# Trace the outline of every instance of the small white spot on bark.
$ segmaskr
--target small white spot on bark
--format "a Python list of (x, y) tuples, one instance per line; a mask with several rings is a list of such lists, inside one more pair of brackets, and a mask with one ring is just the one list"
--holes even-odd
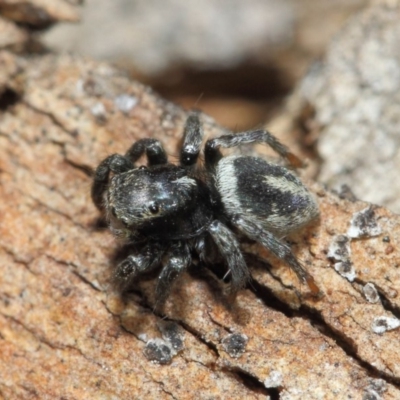
[(283, 378), (282, 373), (278, 371), (271, 371), (269, 375), (264, 381), (264, 386), (267, 388), (274, 388), (282, 386)]
[(333, 239), (329, 247), (328, 254), (327, 253), (328, 258), (331, 258), (337, 261), (344, 261), (349, 259), (350, 257), (351, 252), (349, 242), (349, 238), (345, 235), (338, 235), (333, 238)]
[(356, 274), (355, 270), (350, 258), (351, 252), (349, 241), (349, 238), (345, 235), (339, 235), (334, 237), (330, 245), (327, 256), (335, 261), (334, 266), (335, 270), (342, 276), (351, 282), (355, 280)]
[(346, 234), (351, 238), (372, 237), (380, 235), (382, 232), (381, 227), (377, 223), (374, 211), (372, 207), (368, 207), (358, 212), (353, 214), (351, 221), (350, 226)]
[(144, 341), (142, 342), (147, 342), (148, 338), (146, 333), (140, 333), (138, 336), (139, 340)]
[(336, 271), (350, 282), (353, 282), (356, 276), (356, 273), (353, 265), (349, 259), (348, 261), (342, 262), (338, 262), (334, 264), (334, 267)]
[(376, 303), (380, 300), (378, 292), (375, 287), (374, 284), (370, 283), (368, 283), (363, 287), (363, 291), (364, 295), (368, 302), (372, 303)]
[(387, 331), (389, 331), (397, 328), (400, 327), (400, 320), (396, 318), (392, 317), (380, 316), (382, 317), (379, 317), (375, 318), (372, 324), (372, 328), (373, 332), (377, 334), (381, 334)]
[(92, 115), (96, 117), (101, 119), (105, 118), (106, 112), (104, 105), (100, 102), (97, 102), (90, 108)]
[(117, 96), (114, 101), (114, 103), (115, 107), (124, 113), (128, 113), (137, 105), (138, 101), (139, 100), (135, 97), (130, 95), (124, 94)]

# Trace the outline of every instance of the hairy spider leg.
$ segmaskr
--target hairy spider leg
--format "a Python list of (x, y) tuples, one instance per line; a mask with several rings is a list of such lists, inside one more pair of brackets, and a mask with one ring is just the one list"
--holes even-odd
[(132, 145), (126, 153), (125, 156), (127, 158), (134, 164), (143, 154), (146, 154), (149, 166), (165, 164), (168, 162), (166, 153), (160, 141), (156, 139), (145, 138), (139, 140)]
[(218, 220), (214, 220), (209, 227), (208, 231), (216, 244), (220, 253), (227, 263), (231, 274), (231, 292), (235, 293), (245, 285), (250, 278), (250, 274), (241, 251), (239, 243), (231, 230)]
[(207, 167), (212, 167), (216, 165), (222, 156), (219, 150), (221, 148), (230, 148), (239, 146), (243, 144), (258, 143), (263, 143), (268, 145), (276, 152), (286, 160), (294, 167), (298, 167), (302, 166), (302, 161), (297, 156), (290, 152), (286, 146), (281, 143), (269, 132), (265, 130), (256, 130), (254, 131), (247, 131), (235, 134), (228, 134), (207, 141), (205, 147), (205, 162)]
[(184, 138), (182, 147), (180, 155), (180, 165), (188, 167), (196, 164), (199, 155), (202, 142), (204, 134), (202, 126), (200, 122), (198, 112), (193, 111), (189, 115), (186, 122), (184, 130)]
[(115, 154), (108, 157), (102, 161), (95, 171), (94, 175), (94, 179), (91, 192), (91, 196), (94, 203), (99, 210), (104, 210), (103, 197), (104, 192), (107, 188), (109, 179), (110, 172), (117, 174), (121, 173), (126, 172), (134, 168), (133, 163), (127, 158), (119, 154)]
[(188, 244), (180, 241), (175, 243), (167, 250), (166, 255), (167, 263), (163, 267), (158, 279), (156, 290), (156, 308), (163, 305), (171, 290), (173, 283), (181, 274), (181, 273), (187, 269), (191, 262), (191, 256)]
[(312, 276), (306, 271), (293, 254), (290, 247), (275, 236), (275, 235), (256, 224), (243, 217), (237, 216), (232, 219), (232, 223), (242, 232), (252, 239), (260, 243), (278, 258), (286, 262), (294, 271), (300, 280), (308, 286), (314, 295), (318, 295), (320, 291)]
[(136, 254), (129, 255), (129, 256), (117, 265), (114, 275), (114, 279), (121, 290), (127, 289), (131, 284), (135, 278), (146, 272), (148, 272), (159, 266), (160, 260), (164, 251), (163, 247), (156, 243), (152, 243), (145, 244), (145, 246), (141, 251)]

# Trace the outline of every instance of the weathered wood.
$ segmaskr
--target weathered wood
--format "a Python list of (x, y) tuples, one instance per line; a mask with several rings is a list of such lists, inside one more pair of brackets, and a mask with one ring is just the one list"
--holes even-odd
[[(379, 236), (350, 240), (351, 258), (357, 276), (351, 283), (336, 272), (327, 255), (335, 235), (346, 234), (354, 213), (367, 207), (366, 203), (343, 200), (312, 185), (321, 207), (321, 220), (292, 238), (294, 251), (313, 275), (324, 294), (320, 299), (313, 298), (283, 263), (272, 259), (270, 269), (250, 258), (254, 283), (240, 292), (232, 307), (227, 307), (217, 280), (202, 272), (184, 276), (165, 305), (166, 318), (175, 323), (185, 346), (166, 366), (152, 363), (144, 355), (145, 344), (151, 338), (162, 338), (163, 318), (152, 313), (154, 281), (142, 282), (130, 297), (121, 300), (110, 284), (114, 256), (118, 246), (107, 230), (96, 228), (98, 214), (90, 199), (90, 179), (88, 171), (108, 154), (124, 151), (137, 138), (152, 136), (162, 140), (170, 155), (176, 155), (186, 114), (183, 110), (161, 99), (148, 88), (130, 80), (123, 74), (107, 65), (68, 56), (47, 56), (28, 61), (2, 52), (0, 62), (9, 67), (2, 71), (3, 105), (0, 121), (0, 266), (0, 394), (5, 398), (75, 398), (177, 398), (264, 398), (269, 395), (287, 399), (358, 398), (375, 393), (386, 399), (399, 397), (400, 357), (397, 330), (373, 333), (374, 320), (382, 316), (395, 318), (399, 308), (399, 217), (382, 208), (376, 208), (374, 217), (382, 232)], [(374, 284), (381, 299), (375, 303), (368, 302), (362, 290), (367, 283)], [(243, 353), (236, 354), (229, 346), (232, 332), (244, 339)], [(246, 250), (266, 259), (269, 255), (257, 245), (248, 245)], [(205, 116), (205, 130), (210, 134), (218, 134), (219, 128)]]

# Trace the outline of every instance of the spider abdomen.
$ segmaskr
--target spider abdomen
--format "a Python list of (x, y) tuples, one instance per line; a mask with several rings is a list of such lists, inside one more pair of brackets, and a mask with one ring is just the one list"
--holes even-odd
[(271, 232), (281, 235), (297, 230), (318, 216), (318, 207), (313, 197), (297, 176), (286, 168), (266, 161), (260, 158), (243, 156), (229, 156), (221, 159), (216, 167), (215, 180), (225, 212), (229, 217), (240, 214)]

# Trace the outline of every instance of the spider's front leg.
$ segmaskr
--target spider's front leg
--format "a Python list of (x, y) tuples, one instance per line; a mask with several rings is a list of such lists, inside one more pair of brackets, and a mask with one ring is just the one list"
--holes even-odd
[(249, 271), (240, 248), (239, 242), (236, 240), (235, 236), (231, 230), (227, 228), (224, 224), (217, 220), (216, 220), (211, 223), (208, 231), (216, 244), (220, 253), (228, 265), (229, 271), (231, 274), (231, 292), (234, 294), (244, 286), (250, 278)]
[(103, 196), (104, 192), (107, 188), (110, 172), (117, 174), (125, 172), (135, 168), (131, 161), (127, 158), (119, 154), (115, 154), (108, 157), (102, 161), (95, 171), (94, 176), (91, 192), (91, 196), (94, 203), (98, 209), (102, 211), (104, 209)]
[(130, 255), (117, 265), (114, 275), (115, 282), (122, 291), (127, 289), (137, 277), (146, 272), (150, 271), (158, 266), (163, 253), (163, 247), (155, 243), (148, 243), (139, 251), (135, 254)]
[(298, 167), (302, 166), (302, 162), (299, 158), (289, 151), (287, 147), (278, 141), (272, 134), (265, 130), (254, 130), (252, 131), (247, 131), (234, 134), (229, 134), (221, 136), (217, 138), (211, 139), (206, 142), (205, 151), (205, 162), (207, 167), (214, 167), (222, 157), (222, 155), (219, 149), (222, 148), (230, 148), (239, 146), (243, 144), (263, 143), (268, 145), (277, 153), (286, 160), (294, 167)]
[(199, 119), (199, 114), (194, 111), (189, 114), (186, 122), (184, 132), (184, 138), (180, 156), (180, 165), (188, 167), (196, 164), (199, 155), (204, 133)]
[(156, 308), (163, 305), (171, 290), (173, 283), (183, 271), (187, 269), (191, 261), (190, 251), (188, 245), (184, 242), (177, 242), (172, 244), (170, 248), (166, 253), (166, 258), (167, 262), (158, 278), (158, 283), (156, 289)]
[(235, 216), (237, 217), (232, 218), (232, 222), (236, 227), (250, 238), (260, 243), (278, 258), (284, 261), (291, 267), (298, 277), (303, 283), (307, 284), (313, 294), (314, 295), (318, 295), (320, 291), (312, 276), (306, 271), (296, 258), (287, 244), (280, 240), (270, 232), (262, 228), (256, 224), (243, 217)]
[(166, 153), (160, 141), (156, 139), (145, 138), (139, 140), (133, 144), (127, 152), (126, 151), (125, 157), (129, 159), (133, 164), (145, 153), (147, 158), (149, 166), (156, 165), (165, 164), (168, 162)]

